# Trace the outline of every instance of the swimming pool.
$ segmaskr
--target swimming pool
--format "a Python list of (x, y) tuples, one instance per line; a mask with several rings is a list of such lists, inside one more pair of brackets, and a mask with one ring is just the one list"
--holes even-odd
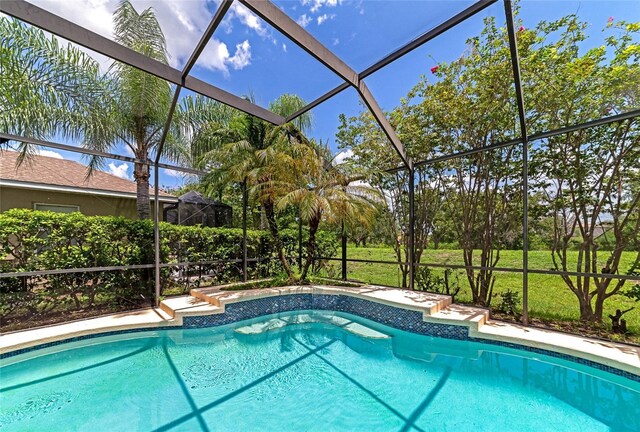
[(431, 337), (402, 331), (347, 313), (323, 311), (299, 311), (269, 315), (218, 327), (140, 332), (95, 338), (56, 346), (5, 359), (0, 370), (0, 431), (104, 430), (247, 431), (392, 431), (411, 430), (466, 431), (471, 430), (640, 431), (640, 382), (554, 357), (488, 344)]

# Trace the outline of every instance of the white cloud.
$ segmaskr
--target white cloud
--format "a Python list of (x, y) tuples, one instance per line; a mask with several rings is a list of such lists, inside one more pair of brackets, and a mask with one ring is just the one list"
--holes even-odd
[(236, 19), (243, 25), (247, 27), (263, 38), (271, 41), (275, 45), (277, 45), (277, 41), (272, 30), (256, 15), (242, 4), (238, 2), (234, 2), (225, 17), (222, 24), (227, 33), (231, 33), (233, 29), (233, 20)]
[[(166, 37), (169, 62), (172, 67), (181, 68), (192, 53), (213, 16), (208, 0), (177, 1), (173, 0), (132, 0), (133, 5), (139, 13), (151, 6)], [(110, 39), (113, 39), (113, 13), (118, 6), (120, 0), (78, 0), (68, 1), (30, 0), (36, 5)], [(242, 58), (247, 59), (247, 51), (243, 49), (232, 57), (229, 54), (225, 44), (212, 36), (197, 65), (212, 70), (217, 70), (227, 74), (228, 70), (227, 65), (230, 58), (234, 59), (232, 67), (243, 64)], [(229, 24), (235, 18), (243, 25), (253, 30), (262, 37), (273, 38), (262, 21), (245, 7), (235, 1), (225, 21)], [(111, 64), (111, 60), (97, 53), (81, 48), (98, 61), (104, 71)]]
[[(343, 2), (341, 1), (343, 0), (313, 0), (313, 4), (311, 6), (310, 11), (311, 13), (315, 13), (319, 11), (323, 6), (330, 7), (335, 7)], [(306, 1), (308, 2), (303, 2), (303, 6), (311, 3), (311, 1)]]
[(227, 45), (225, 43), (212, 39), (207, 45), (200, 57), (198, 64), (211, 70), (218, 70), (223, 72), (225, 76), (229, 76), (229, 66), (235, 70), (240, 70), (247, 66), (251, 63), (251, 46), (248, 40), (236, 45), (236, 50), (233, 56), (230, 55)]
[(282, 43), (282, 48), (285, 53), (287, 52), (287, 45), (284, 43)]
[(219, 70), (226, 74), (228, 73), (228, 69), (225, 63), (230, 56), (228, 49), (226, 44), (212, 38), (206, 46), (197, 62), (198, 66), (211, 70)]
[(267, 35), (267, 29), (264, 25), (262, 20), (252, 12), (239, 2), (234, 2), (231, 7), (228, 13), (230, 17), (234, 17), (238, 18), (241, 23), (248, 27), (252, 29), (258, 34), (263, 37)]
[[(112, 14), (118, 2), (107, 0), (77, 0), (77, 2), (59, 2), (47, 0), (31, 0), (32, 3), (46, 10), (82, 26), (109, 39), (113, 39), (113, 29)], [(73, 43), (72, 45), (85, 52), (97, 61), (102, 71), (106, 71), (113, 61), (105, 56)], [(79, 3), (81, 7), (72, 7)]]
[(351, 159), (354, 155), (354, 151), (350, 149), (346, 149), (348, 150), (342, 151), (336, 155), (335, 156), (333, 160), (336, 165), (338, 165), (344, 163), (347, 159)]
[(305, 27), (312, 21), (312, 18), (307, 16), (305, 13), (298, 18), (297, 22), (300, 26)]
[(233, 57), (228, 58), (227, 63), (232, 66), (236, 70), (242, 69), (250, 64), (251, 56), (251, 47), (248, 40), (246, 40), (241, 43), (236, 45), (236, 50)]
[(340, 39), (336, 37), (332, 39), (332, 44), (333, 46), (337, 46), (340, 42)]
[(111, 162), (108, 166), (109, 170), (109, 173), (121, 178), (130, 180), (130, 175), (128, 171), (130, 167), (127, 163), (123, 163), (119, 165), (114, 164), (116, 163)]
[(334, 14), (324, 14), (317, 17), (317, 22), (318, 26), (322, 25), (325, 21), (330, 20), (335, 18), (337, 16)]
[(64, 159), (62, 155), (59, 153), (54, 151), (46, 150), (38, 150), (37, 153), (38, 155), (48, 157), (59, 159)]

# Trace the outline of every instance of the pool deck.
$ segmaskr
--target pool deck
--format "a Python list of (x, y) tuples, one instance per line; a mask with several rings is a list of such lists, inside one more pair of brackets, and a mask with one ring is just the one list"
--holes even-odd
[(601, 363), (640, 376), (640, 347), (572, 335), (545, 329), (526, 327), (515, 324), (489, 320), (488, 310), (462, 305), (452, 304), (450, 296), (374, 286), (342, 287), (312, 285), (271, 288), (237, 291), (223, 291), (218, 287), (191, 290), (191, 295), (166, 299), (155, 309), (151, 308), (10, 333), (0, 335), (0, 354), (16, 350), (75, 337), (130, 329), (181, 326), (184, 317), (224, 313), (226, 304), (266, 297), (290, 294), (322, 294), (345, 295), (422, 312), (424, 321), (436, 323), (468, 326), (469, 336), (473, 338), (512, 343), (561, 353)]

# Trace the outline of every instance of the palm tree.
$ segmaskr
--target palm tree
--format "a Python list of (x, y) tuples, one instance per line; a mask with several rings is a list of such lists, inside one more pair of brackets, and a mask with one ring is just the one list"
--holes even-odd
[[(305, 159), (302, 155), (309, 150), (303, 133), (311, 127), (311, 117), (308, 113), (299, 117), (296, 121), (279, 126), (275, 126), (248, 114), (241, 114), (232, 119), (227, 126), (210, 133), (209, 145), (215, 148), (205, 150), (200, 159), (202, 164), (211, 172), (203, 181), (213, 188), (232, 183), (245, 183), (249, 189), (253, 198), (259, 203), (264, 212), (268, 227), (281, 264), (289, 279), (293, 279), (293, 274), (284, 252), (283, 244), (279, 232), (275, 204), (280, 192), (280, 185), (291, 182), (292, 178), (303, 172), (304, 167), (299, 164)], [(290, 115), (305, 105), (304, 100), (294, 95), (284, 94), (270, 105), (271, 110), (283, 116)]]
[[(76, 47), (60, 45), (55, 37), (48, 38), (42, 31), (5, 17), (0, 17), (0, 67), (2, 74), (0, 81), (0, 129), (17, 134), (42, 138), (58, 134), (74, 140), (82, 140), (86, 148), (107, 152), (118, 144), (125, 144), (138, 161), (134, 165), (134, 178), (137, 184), (137, 210), (140, 220), (150, 216), (149, 190), (149, 166), (147, 162), (157, 149), (170, 106), (172, 89), (166, 81), (122, 63), (114, 62), (106, 74), (101, 74), (97, 62)], [(160, 62), (168, 64), (165, 38), (152, 9), (148, 8), (139, 14), (128, 0), (123, 0), (114, 13), (115, 41)], [(174, 130), (167, 137), (163, 150), (163, 157), (178, 162), (189, 161), (187, 147)], [(34, 153), (32, 146), (21, 144), (21, 162)], [(95, 157), (90, 160), (88, 175), (104, 162), (101, 158)]]
[(305, 168), (303, 174), (293, 182), (280, 188), (286, 190), (277, 201), (277, 207), (280, 211), (291, 205), (298, 207), (301, 219), (307, 222), (309, 226), (309, 237), (307, 245), (306, 256), (301, 275), (301, 280), (306, 281), (309, 269), (313, 261), (316, 248), (316, 234), (322, 221), (332, 224), (344, 223), (368, 227), (373, 221), (377, 211), (376, 204), (381, 202), (380, 194), (373, 188), (366, 184), (359, 182), (364, 177), (355, 173), (350, 165), (334, 165), (328, 156), (330, 153), (326, 145), (311, 143), (310, 147), (314, 151), (306, 153), (306, 157), (302, 163)]
[[(15, 135), (45, 139), (56, 136), (72, 139), (100, 140), (104, 132), (104, 110), (103, 101), (109, 93), (109, 81), (100, 72), (98, 63), (88, 55), (70, 44), (65, 45), (36, 27), (26, 25), (17, 20), (2, 16), (0, 22), (0, 130)], [(22, 163), (35, 153), (35, 147), (22, 142), (19, 146), (21, 154), (18, 162)]]
[(196, 165), (199, 158), (206, 153), (219, 148), (223, 145), (226, 139), (232, 139), (230, 125), (234, 119), (242, 114), (235, 109), (219, 102), (200, 95), (193, 96), (189, 95), (182, 99), (174, 114), (175, 132), (181, 142), (189, 143), (188, 150), (189, 165)]
[[(109, 128), (109, 134), (100, 140), (86, 140), (84, 145), (95, 150), (106, 151), (121, 143), (128, 147), (137, 160), (146, 161), (157, 151), (171, 102), (172, 88), (168, 82), (125, 64), (114, 62), (111, 66), (108, 73), (113, 83), (112, 99), (104, 102), (110, 105), (104, 120)], [(114, 14), (114, 29), (115, 41), (157, 61), (168, 64), (168, 57), (164, 35), (152, 9), (148, 8), (139, 14), (128, 0), (122, 0)], [(137, 210), (139, 219), (148, 219), (150, 214), (149, 185), (150, 171), (148, 163), (135, 162), (133, 175), (137, 185)], [(186, 146), (172, 130), (167, 136), (162, 153), (163, 157), (178, 162), (188, 160)], [(93, 158), (90, 165), (91, 170), (100, 165), (101, 159)]]

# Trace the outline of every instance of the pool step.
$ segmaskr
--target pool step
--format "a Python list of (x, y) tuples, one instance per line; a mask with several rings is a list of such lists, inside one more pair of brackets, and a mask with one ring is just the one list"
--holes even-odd
[(333, 325), (341, 328), (350, 333), (369, 339), (389, 339), (391, 336), (350, 320), (346, 318), (329, 314), (317, 313), (312, 314), (306, 314), (296, 315), (272, 319), (237, 328), (235, 332), (246, 335), (255, 335), (277, 330), (281, 329), (285, 327), (295, 325), (316, 323)]
[(230, 303), (279, 295), (295, 294), (342, 295), (354, 297), (402, 308), (419, 311), (427, 315), (433, 315), (445, 309), (452, 304), (451, 297), (440, 294), (403, 290), (369, 285), (357, 287), (322, 286), (306, 285), (304, 286), (291, 286), (241, 290), (223, 290), (224, 287), (213, 287), (192, 289), (190, 293), (193, 297), (216, 306), (223, 307), (226, 303)]
[(444, 309), (434, 314), (424, 316), (424, 321), (441, 324), (461, 325), (465, 325), (469, 327), (471, 331), (477, 331), (489, 320), (489, 310), (482, 308), (469, 306), (458, 304), (451, 304)]
[(345, 295), (394, 306), (422, 312), (424, 321), (440, 324), (460, 325), (468, 327), (471, 333), (477, 334), (482, 326), (489, 320), (489, 311), (486, 309), (457, 304), (453, 304), (450, 296), (423, 292), (402, 290), (373, 286), (364, 286), (356, 288), (333, 287), (309, 285), (240, 290), (223, 290), (224, 286), (191, 289), (189, 296), (167, 299), (161, 303), (161, 308), (173, 318), (185, 316), (217, 314), (225, 312), (225, 304), (267, 297), (290, 294), (320, 294)]
[(191, 296), (183, 296), (181, 297), (176, 297), (163, 300), (160, 304), (160, 309), (170, 316), (173, 319), (179, 319), (185, 316), (192, 316), (207, 315), (224, 312), (223, 308), (213, 305)]

